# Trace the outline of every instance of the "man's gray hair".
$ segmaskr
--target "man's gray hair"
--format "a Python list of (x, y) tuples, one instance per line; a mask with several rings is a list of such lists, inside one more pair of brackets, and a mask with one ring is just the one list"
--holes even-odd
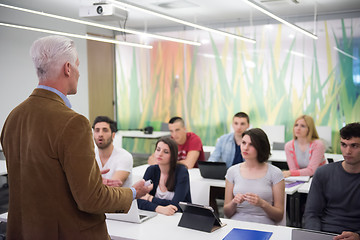
[(32, 46), (30, 50), (30, 55), (35, 66), (40, 83), (45, 80), (52, 80), (58, 77), (63, 66), (67, 62), (74, 66), (76, 62), (78, 56), (73, 40), (66, 37), (54, 35), (41, 38), (35, 41)]

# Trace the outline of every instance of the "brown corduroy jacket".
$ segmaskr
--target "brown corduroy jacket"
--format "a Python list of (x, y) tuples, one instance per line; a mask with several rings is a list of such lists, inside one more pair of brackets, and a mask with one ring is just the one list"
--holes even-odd
[(58, 95), (50, 91), (42, 89), (35, 89), (31, 96), (13, 110), (8, 117), (4, 125), (1, 136), (1, 142), (7, 163), (9, 187), (9, 204), (7, 232), (7, 239), (11, 240), (34, 239), (97, 239), (109, 239), (104, 214), (106, 212), (128, 212), (132, 201), (132, 191), (128, 188), (109, 187), (102, 184), (101, 174), (95, 160), (92, 132), (89, 122), (85, 117), (68, 108)]

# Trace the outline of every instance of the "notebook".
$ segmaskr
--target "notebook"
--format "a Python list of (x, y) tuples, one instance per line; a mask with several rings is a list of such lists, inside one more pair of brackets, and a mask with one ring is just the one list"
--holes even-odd
[(112, 220), (116, 220), (129, 222), (136, 223), (141, 223), (157, 215), (157, 213), (155, 212), (140, 210), (138, 209), (137, 200), (135, 200), (137, 199), (133, 200), (131, 207), (128, 213), (106, 213), (106, 218)]
[(227, 170), (226, 163), (222, 162), (214, 162), (202, 161), (198, 161), (198, 165), (200, 172), (200, 173), (203, 178), (215, 179), (219, 179), (224, 180)]
[(332, 240), (334, 236), (339, 235), (337, 234), (317, 231), (305, 229), (293, 229), (292, 232), (292, 240), (302, 240), (306, 239), (317, 240)]
[(248, 239), (264, 240), (268, 240), (272, 236), (272, 232), (259, 231), (255, 230), (243, 229), (234, 228), (222, 239), (225, 240), (239, 240), (244, 239), (244, 240)]

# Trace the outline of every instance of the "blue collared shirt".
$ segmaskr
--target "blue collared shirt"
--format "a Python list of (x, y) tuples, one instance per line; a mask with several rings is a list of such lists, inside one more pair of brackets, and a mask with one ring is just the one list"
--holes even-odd
[(65, 105), (71, 109), (72, 107), (72, 106), (69, 100), (63, 93), (56, 89), (48, 86), (42, 85), (38, 85), (37, 88), (44, 89), (55, 93), (62, 98), (65, 103)]
[(208, 161), (215, 162), (225, 162), (228, 168), (232, 166), (235, 155), (236, 150), (235, 146), (236, 144), (234, 138), (234, 133), (230, 133), (224, 135), (219, 138), (216, 144), (214, 152), (211, 155), (208, 160)]

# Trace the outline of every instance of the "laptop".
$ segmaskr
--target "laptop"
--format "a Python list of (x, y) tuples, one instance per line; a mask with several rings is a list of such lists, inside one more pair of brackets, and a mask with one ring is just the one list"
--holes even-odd
[(302, 240), (306, 239), (317, 240), (332, 240), (334, 236), (339, 235), (334, 233), (322, 232), (313, 230), (303, 229), (293, 229), (292, 232), (292, 240)]
[(131, 207), (128, 213), (107, 213), (105, 214), (107, 219), (114, 220), (130, 222), (135, 223), (141, 223), (157, 215), (157, 214), (158, 213), (149, 211), (141, 210), (138, 209), (137, 200), (133, 200)]
[(214, 162), (202, 161), (198, 161), (198, 165), (200, 172), (201, 176), (204, 178), (212, 179), (216, 179), (225, 180), (225, 176), (227, 171), (226, 163), (224, 162)]

